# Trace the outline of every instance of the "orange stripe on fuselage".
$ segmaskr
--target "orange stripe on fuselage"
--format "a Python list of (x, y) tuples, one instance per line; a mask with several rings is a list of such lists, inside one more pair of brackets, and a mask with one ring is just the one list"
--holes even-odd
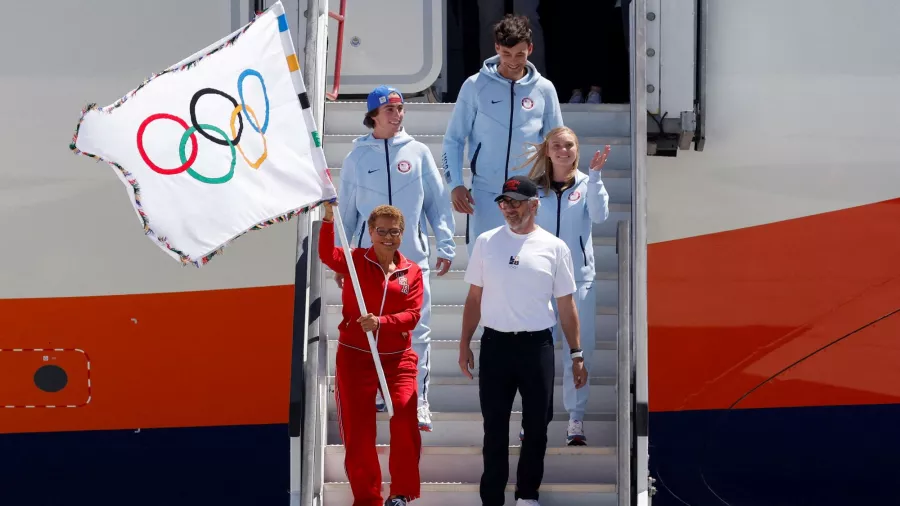
[[(293, 309), (293, 286), (174, 293), (44, 299), (0, 299), (0, 348), (78, 348), (90, 356), (91, 402), (83, 407), (64, 409), (0, 409), (0, 433), (286, 423), (288, 415)], [(0, 389), (18, 402), (34, 397), (44, 402), (56, 395), (39, 391), (28, 374), (16, 374), (17, 386)], [(67, 371), (71, 380), (82, 390), (83, 371)], [(34, 359), (34, 354), (19, 353), (25, 359)], [(66, 397), (67, 389), (58, 392), (59, 398)]]
[[(900, 343), (897, 316), (866, 326), (900, 307), (900, 199), (772, 224), (650, 245), (648, 249), (648, 284), (650, 407), (653, 411), (727, 408), (757, 386), (764, 385), (734, 407), (745, 408), (891, 403), (900, 402)], [(805, 356), (855, 331), (859, 331), (805, 360)], [(800, 360), (799, 364), (780, 374), (783, 369)]]

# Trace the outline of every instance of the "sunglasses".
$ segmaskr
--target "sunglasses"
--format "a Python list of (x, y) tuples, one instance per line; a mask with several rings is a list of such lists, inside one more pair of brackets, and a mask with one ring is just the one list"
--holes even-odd
[(497, 201), (498, 205), (502, 208), (507, 207), (514, 209), (518, 209), (525, 201), (517, 200), (508, 198), (504, 198)]
[(398, 237), (402, 234), (402, 230), (398, 228), (385, 229), (380, 227), (375, 229), (375, 231), (379, 236), (384, 237), (390, 235), (393, 237)]

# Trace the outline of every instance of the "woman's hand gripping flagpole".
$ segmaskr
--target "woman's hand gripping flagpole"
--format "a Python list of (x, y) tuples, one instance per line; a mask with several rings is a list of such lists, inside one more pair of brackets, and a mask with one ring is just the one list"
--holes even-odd
[[(353, 261), (340, 215), (337, 204), (335, 204), (334, 221), (340, 242), (348, 265), (348, 269), (353, 285), (361, 315), (368, 314), (364, 301)], [(389, 416), (392, 417), (394, 413), (391, 397), (387, 385), (382, 365), (373, 334), (370, 330), (366, 333), (373, 358), (386, 407)]]

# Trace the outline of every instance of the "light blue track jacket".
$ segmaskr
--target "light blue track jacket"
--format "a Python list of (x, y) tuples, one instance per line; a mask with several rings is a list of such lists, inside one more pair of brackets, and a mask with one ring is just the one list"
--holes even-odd
[(602, 223), (609, 217), (609, 197), (598, 171), (590, 171), (589, 175), (577, 170), (575, 177), (575, 183), (557, 196), (556, 190), (539, 187), (538, 194), (541, 203), (536, 219), (537, 225), (554, 234), (565, 242), (571, 251), (576, 282), (593, 281), (595, 276), (595, 266), (592, 242), (592, 223)]
[(450, 189), (463, 185), (463, 159), (466, 140), (469, 146), (468, 154), (473, 175), (473, 188), (498, 194), (509, 175), (509, 169), (523, 164), (527, 156), (533, 149), (525, 143), (540, 143), (551, 130), (564, 124), (556, 91), (552, 83), (541, 76), (529, 61), (526, 76), (514, 83), (498, 73), (499, 55), (486, 60), (480, 72), (467, 79), (461, 89), (446, 132), (443, 144), (443, 164), (445, 181)]
[[(372, 210), (379, 205), (390, 204), (400, 209), (405, 218), (405, 230), (400, 252), (410, 260), (420, 264), (429, 258), (429, 249), (426, 219), (434, 231), (436, 238), (437, 256), (452, 260), (455, 252), (453, 233), (455, 225), (448, 191), (441, 181), (440, 175), (429, 148), (402, 130), (391, 139), (376, 139), (371, 134), (354, 139), (354, 147), (344, 160), (341, 171), (338, 207), (347, 237), (354, 247), (370, 247), (372, 242), (368, 233), (367, 220)], [(352, 238), (354, 234), (360, 236), (354, 243)]]

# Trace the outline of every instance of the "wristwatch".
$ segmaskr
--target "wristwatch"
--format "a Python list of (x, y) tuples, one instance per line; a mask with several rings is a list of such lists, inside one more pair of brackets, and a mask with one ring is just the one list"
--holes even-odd
[(575, 360), (576, 359), (582, 359), (583, 361), (583, 353), (582, 349), (578, 348), (571, 348), (570, 351), (570, 355), (571, 359)]

